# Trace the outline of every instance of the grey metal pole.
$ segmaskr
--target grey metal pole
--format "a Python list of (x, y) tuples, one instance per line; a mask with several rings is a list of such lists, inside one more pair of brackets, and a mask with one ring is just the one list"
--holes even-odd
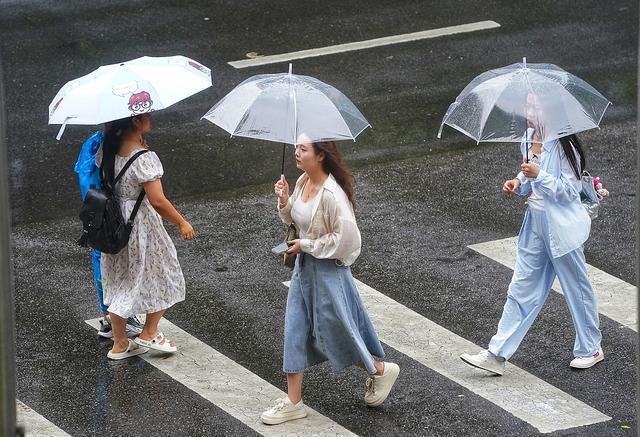
[[(636, 261), (636, 287), (640, 286), (640, 248), (640, 224), (636, 218)], [(640, 108), (640, 58), (638, 58), (637, 65), (638, 67), (636, 75), (636, 88), (637, 108)], [(636, 187), (636, 212), (640, 207), (640, 180), (638, 180)], [(640, 409), (640, 390), (636, 389), (636, 418)], [(640, 132), (637, 132), (636, 145), (636, 152), (640, 151)], [(640, 377), (640, 364), (637, 362), (636, 377), (636, 382)], [(640, 355), (640, 342), (636, 342), (636, 357)], [(637, 168), (640, 168), (640, 154), (637, 153)], [(638, 37), (638, 51), (637, 53), (640, 57), (640, 34)], [(640, 126), (640, 111), (637, 114), (637, 126)], [(637, 310), (638, 312), (638, 316), (640, 316), (640, 304)], [(640, 340), (640, 336), (636, 336), (638, 340)], [(640, 296), (638, 301), (640, 302)]]
[(17, 435), (16, 420), (15, 377), (14, 369), (15, 364), (13, 303), (10, 234), (9, 184), (7, 159), (6, 124), (6, 118), (4, 104), (4, 87), (1, 62), (0, 63), (0, 420), (0, 431), (2, 436), (13, 436)]

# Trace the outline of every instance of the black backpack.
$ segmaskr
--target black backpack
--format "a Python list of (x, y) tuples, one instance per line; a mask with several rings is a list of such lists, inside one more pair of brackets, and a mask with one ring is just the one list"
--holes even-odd
[(149, 150), (144, 150), (138, 152), (129, 159), (114, 180), (113, 188), (107, 188), (104, 184), (102, 189), (91, 189), (87, 192), (79, 215), (83, 225), (83, 233), (77, 244), (83, 247), (89, 246), (103, 253), (118, 254), (128, 243), (134, 220), (145, 195), (144, 188), (138, 197), (129, 219), (125, 222), (119, 203), (113, 191), (115, 186), (134, 161)]

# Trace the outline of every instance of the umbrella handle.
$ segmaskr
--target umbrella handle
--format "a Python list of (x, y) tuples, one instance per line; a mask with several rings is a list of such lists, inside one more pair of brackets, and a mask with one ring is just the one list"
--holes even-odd
[[(525, 146), (526, 152), (525, 163), (529, 164), (529, 158), (528, 154), (529, 146), (533, 139), (534, 128), (527, 128), (526, 133), (526, 148)], [(526, 63), (526, 59), (525, 57), (525, 61)]]
[(72, 118), (76, 118), (76, 116), (69, 116), (67, 117), (66, 117), (61, 126), (56, 138), (57, 141), (61, 141), (60, 140), (65, 130), (66, 126), (68, 123)]
[[(278, 190), (278, 197), (281, 198), (282, 198), (282, 197), (284, 193), (282, 189)], [(281, 174), (280, 180), (283, 181), (284, 181), (285, 175), (283, 174)]]

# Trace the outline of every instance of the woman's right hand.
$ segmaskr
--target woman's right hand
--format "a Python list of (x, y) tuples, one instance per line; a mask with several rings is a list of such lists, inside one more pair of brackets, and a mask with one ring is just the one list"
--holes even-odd
[(279, 197), (281, 206), (287, 203), (289, 196), (289, 185), (284, 177), (276, 182), (274, 186), (274, 190), (275, 194)]
[(193, 240), (195, 237), (195, 233), (194, 229), (190, 223), (185, 220), (184, 220), (177, 226), (179, 227), (179, 231), (183, 240)]
[(520, 180), (516, 178), (517, 179), (508, 180), (504, 182), (503, 187), (502, 189), (505, 194), (509, 195), (513, 194), (516, 189), (521, 185)]

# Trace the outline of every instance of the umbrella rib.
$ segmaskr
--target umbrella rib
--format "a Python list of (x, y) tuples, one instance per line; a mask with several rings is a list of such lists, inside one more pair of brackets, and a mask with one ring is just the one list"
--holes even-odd
[(514, 78), (512, 74), (508, 81), (500, 91), (494, 100), (490, 110), (486, 114), (481, 121), (480, 125), (481, 127), (476, 140), (479, 143), (482, 139), (482, 135), (484, 131), (485, 124), (495, 106), (495, 102), (499, 100), (499, 99), (511, 83)]
[[(351, 137), (352, 140), (355, 141), (355, 138), (368, 127), (372, 127), (365, 117), (360, 113), (366, 122), (366, 124), (361, 130), (354, 134), (342, 115), (342, 113), (331, 99), (325, 92), (324, 90), (319, 87), (312, 85), (315, 89), (321, 93), (336, 109), (340, 115), (340, 119), (344, 124)], [(323, 85), (329, 85), (324, 83), (323, 83)], [(345, 95), (344, 97), (349, 100)], [(342, 93), (339, 90), (338, 92)], [(357, 107), (354, 109), (358, 109)]]
[(293, 133), (292, 144), (295, 146), (297, 142), (297, 106), (295, 88), (292, 82), (292, 64), (289, 64), (289, 71), (288, 75), (289, 85), (289, 93), (290, 99), (293, 103), (293, 114), (294, 118), (293, 127)]
[[(583, 108), (586, 106), (582, 103), (570, 92), (560, 83), (557, 83), (557, 85), (560, 89), (560, 95), (562, 99), (568, 98), (570, 99), (581, 108)], [(604, 109), (600, 115), (598, 122), (593, 117), (583, 110), (583, 112), (590, 121), (595, 124), (595, 127), (599, 127), (600, 122), (610, 102), (607, 99), (607, 104)], [(595, 95), (602, 98), (606, 100), (597, 90), (595, 90), (597, 94), (593, 94), (591, 91), (587, 90), (590, 94)], [(539, 73), (535, 73), (540, 75), (546, 79), (549, 79), (544, 75)], [(531, 92), (535, 94), (532, 87), (530, 86)], [(556, 137), (555, 139), (560, 137)]]
[[(355, 143), (355, 138), (367, 128), (372, 126), (367, 121), (367, 125), (364, 126), (361, 130), (354, 134), (352, 132), (352, 138)], [(346, 125), (346, 122), (345, 123)]]
[[(340, 116), (340, 119), (343, 123), (346, 128), (347, 132), (351, 135), (351, 138), (354, 142), (357, 135), (357, 133), (355, 136), (353, 133), (343, 117), (341, 112), (335, 104), (331, 99), (323, 90), (318, 87), (313, 86), (315, 87), (313, 88), (320, 92), (320, 94), (324, 96), (329, 102), (337, 111)], [(366, 127), (370, 126), (370, 125), (367, 120), (367, 126), (364, 127), (358, 134), (363, 131)]]
[(298, 117), (297, 110), (297, 99), (295, 90), (295, 86), (292, 86), (293, 97), (294, 113), (294, 126), (293, 124), (294, 130), (294, 135), (293, 139), (295, 145), (297, 142), (297, 135), (298, 137), (297, 128), (298, 127), (297, 122)]
[[(251, 105), (247, 105), (247, 108), (239, 119), (232, 131), (230, 132), (231, 136), (238, 136), (236, 135), (239, 129), (242, 124), (242, 122), (247, 116), (247, 115), (251, 109)], [(254, 101), (255, 103), (255, 98)]]
[[(247, 117), (247, 115), (255, 101), (260, 97), (261, 93), (257, 93), (253, 98), (250, 104), (247, 105), (245, 110), (239, 118), (232, 129), (228, 130), (216, 123), (215, 124), (222, 128), (233, 136), (237, 136), (248, 137), (241, 135), (237, 135), (238, 132), (243, 120)], [(211, 113), (232, 93), (236, 92), (242, 85), (242, 83), (235, 88), (226, 96), (224, 97), (205, 114), (202, 118), (205, 118)]]
[(607, 103), (597, 123), (598, 128), (605, 113), (608, 108), (608, 107), (612, 105), (612, 103), (611, 101), (607, 101)]
[[(579, 106), (580, 107), (584, 108), (586, 106), (580, 102), (575, 96), (563, 87), (562, 86), (562, 90), (566, 91), (565, 95), (569, 96), (570, 98), (576, 102)], [(600, 114), (600, 119), (601, 119), (609, 105), (610, 102), (607, 99), (607, 104), (604, 109), (601, 115)], [(599, 119), (597, 123), (594, 118), (587, 114), (587, 116), (590, 120), (598, 125), (599, 125)]]

